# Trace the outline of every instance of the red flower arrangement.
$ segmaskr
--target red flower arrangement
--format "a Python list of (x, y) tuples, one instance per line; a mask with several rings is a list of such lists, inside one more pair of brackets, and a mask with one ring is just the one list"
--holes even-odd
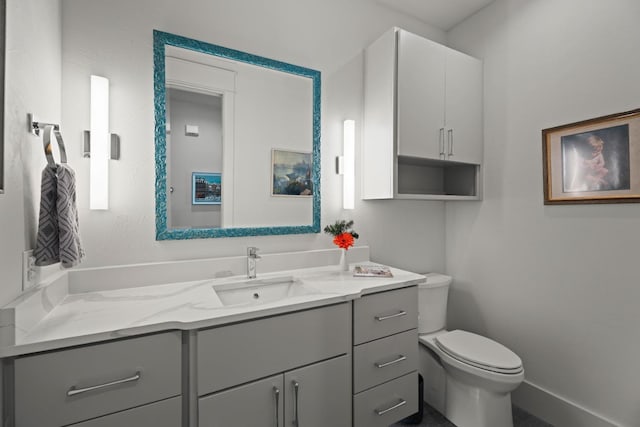
[(355, 239), (358, 239), (359, 235), (351, 228), (354, 223), (351, 219), (350, 221), (341, 220), (334, 223), (336, 224), (326, 226), (324, 229), (324, 233), (330, 234), (334, 236), (333, 243), (339, 247), (343, 249), (347, 250), (354, 245)]

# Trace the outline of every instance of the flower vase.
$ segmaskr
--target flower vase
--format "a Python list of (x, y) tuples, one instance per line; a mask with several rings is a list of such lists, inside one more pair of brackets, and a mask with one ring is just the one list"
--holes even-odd
[(347, 250), (343, 248), (341, 248), (340, 263), (340, 267), (341, 271), (349, 271), (349, 265), (347, 261)]

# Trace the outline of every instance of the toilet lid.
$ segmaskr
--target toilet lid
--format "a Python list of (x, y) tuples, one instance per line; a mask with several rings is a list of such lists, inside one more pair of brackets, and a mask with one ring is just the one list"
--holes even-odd
[(464, 363), (483, 369), (495, 372), (507, 374), (519, 373), (522, 369), (522, 361), (516, 354), (504, 346), (488, 338), (468, 332), (459, 330), (455, 330), (436, 337), (435, 340), (437, 346), (442, 350), (454, 358)]

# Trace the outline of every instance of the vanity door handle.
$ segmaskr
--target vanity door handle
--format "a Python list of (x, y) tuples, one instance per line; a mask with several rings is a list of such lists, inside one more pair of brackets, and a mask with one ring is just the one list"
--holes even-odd
[(292, 423), (294, 426), (298, 427), (300, 426), (299, 421), (299, 410), (298, 406), (299, 398), (299, 384), (295, 379), (292, 383), (294, 387), (294, 419)]
[(401, 399), (398, 403), (386, 409), (381, 410), (379, 409), (375, 409), (376, 415), (381, 416), (389, 412), (399, 408), (405, 405), (406, 405), (407, 401), (403, 399)]
[(376, 362), (375, 365), (378, 368), (382, 368), (390, 366), (403, 361), (407, 360), (407, 357), (403, 355), (399, 355), (399, 357), (391, 361), (383, 363), (380, 363)]
[(274, 419), (275, 423), (274, 425), (275, 427), (279, 427), (279, 399), (280, 391), (278, 387), (274, 386), (273, 387), (273, 391), (275, 399), (275, 404)]
[(453, 156), (454, 154), (454, 144), (453, 133), (453, 129), (449, 129), (447, 132), (448, 146), (449, 147), (448, 156)]
[(76, 386), (72, 386), (67, 392), (67, 396), (71, 397), (79, 394), (109, 387), (121, 384), (138, 381), (141, 377), (141, 372), (137, 371), (133, 376), (101, 384), (84, 388), (77, 389)]
[(397, 313), (392, 315), (384, 316), (375, 316), (375, 319), (378, 321), (382, 321), (390, 319), (407, 315), (407, 312), (405, 311), (401, 311)]

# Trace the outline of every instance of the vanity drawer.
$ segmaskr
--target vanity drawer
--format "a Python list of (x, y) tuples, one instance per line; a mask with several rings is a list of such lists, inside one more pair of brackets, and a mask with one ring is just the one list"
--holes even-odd
[(418, 365), (418, 337), (416, 328), (408, 331), (360, 345), (355, 347), (353, 356), (354, 370), (354, 394), (417, 370)]
[(416, 285), (411, 287), (368, 295), (354, 301), (354, 345), (363, 343), (411, 329), (417, 328), (418, 308), (418, 290)]
[(70, 427), (112, 427), (116, 426), (131, 427), (180, 427), (182, 424), (182, 401), (181, 397), (175, 397), (169, 399), (116, 413), (69, 426)]
[(164, 333), (18, 358), (14, 361), (15, 375), (15, 427), (41, 427), (66, 425), (176, 396), (181, 394), (181, 335), (177, 332)]
[(351, 306), (349, 302), (335, 305), (255, 320), (198, 332), (197, 349), (198, 395), (203, 395), (278, 373), (311, 363), (350, 353), (351, 347), (350, 327), (351, 317)]
[(354, 427), (386, 427), (418, 411), (418, 372), (414, 372), (355, 395), (353, 404), (354, 408)]

